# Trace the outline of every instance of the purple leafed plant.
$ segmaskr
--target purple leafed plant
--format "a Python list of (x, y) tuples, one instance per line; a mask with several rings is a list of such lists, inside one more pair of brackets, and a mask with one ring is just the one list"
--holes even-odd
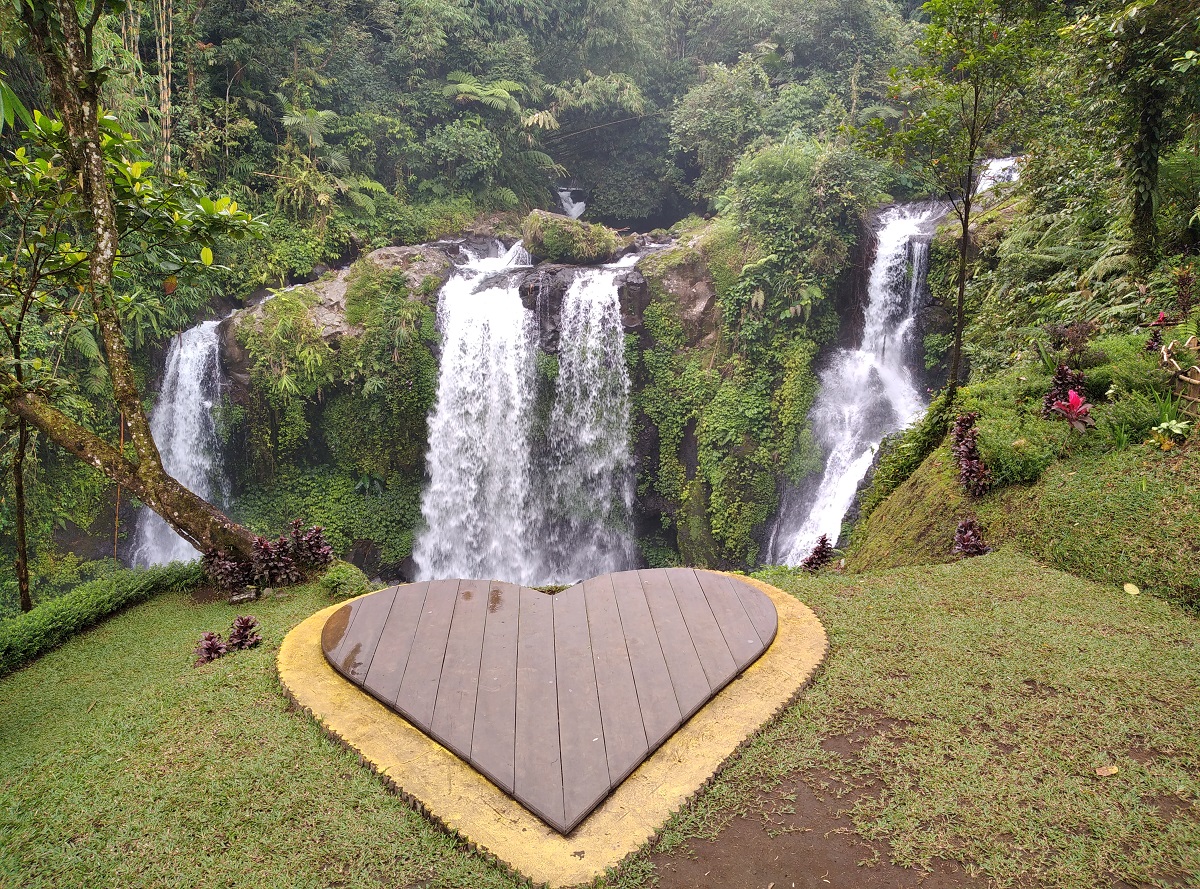
[(252, 616), (236, 616), (233, 622), (228, 642), (228, 648), (232, 650), (246, 650), (254, 647), (261, 643), (262, 639), (256, 631), (259, 622)]
[(983, 555), (992, 550), (984, 541), (982, 528), (976, 519), (970, 518), (959, 522), (956, 530), (953, 551), (968, 557)]
[(1057, 402), (1053, 407), (1054, 411), (1067, 419), (1071, 426), (1079, 432), (1086, 432), (1088, 427), (1096, 424), (1090, 413), (1091, 405), (1085, 401), (1076, 391), (1070, 390), (1066, 401)]
[(802, 561), (801, 566), (805, 569), (814, 573), (824, 566), (833, 558), (834, 550), (827, 535), (822, 534), (810, 555)]
[(1145, 346), (1145, 351), (1148, 353), (1158, 352), (1161, 348), (1163, 343), (1163, 338), (1161, 328), (1156, 327), (1152, 332)]
[(304, 530), (298, 518), (291, 523), (291, 553), (297, 565), (306, 572), (311, 572), (328, 565), (333, 560), (333, 552), (323, 533), (323, 528), (319, 526)]
[(211, 662), (227, 653), (228, 647), (219, 634), (208, 632), (204, 632), (195, 650), (196, 658), (194, 666), (198, 666)]
[(232, 594), (242, 591), (252, 580), (252, 574), (247, 564), (227, 556), (225, 552), (217, 550), (210, 550), (204, 554), (202, 562), (205, 573), (208, 577), (219, 590), (227, 594)]
[(219, 589), (228, 593), (238, 592), (253, 582), (261, 587), (298, 583), (313, 575), (332, 561), (333, 552), (320, 526), (304, 529), (300, 520), (291, 522), (290, 535), (280, 536), (275, 542), (259, 536), (255, 541), (250, 563), (241, 562), (228, 556), (223, 551), (210, 551), (204, 555), (205, 572)]
[(978, 451), (977, 443), (978, 431), (975, 427), (978, 416), (978, 412), (967, 412), (958, 416), (952, 431), (952, 452), (957, 462), (960, 483), (967, 492), (973, 496), (982, 496), (990, 488), (992, 475)]

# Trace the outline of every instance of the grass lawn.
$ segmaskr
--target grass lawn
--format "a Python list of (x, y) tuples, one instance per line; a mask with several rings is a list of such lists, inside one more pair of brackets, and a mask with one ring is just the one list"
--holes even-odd
[[(833, 644), (825, 668), (802, 698), (750, 745), (703, 795), (670, 822), (655, 848), (638, 856), (609, 882), (625, 887), (651, 885), (656, 878), (650, 854), (681, 854), (688, 839), (714, 837), (739, 813), (772, 821), (787, 800), (772, 792), (796, 779), (842, 794), (858, 834), (886, 842), (897, 862), (919, 868), (938, 858), (952, 859), (998, 886), (1087, 887), (1200, 882), (1200, 623), (1164, 601), (1047, 570), (1009, 551), (955, 564), (902, 569), (873, 576), (763, 575), (816, 608)], [(172, 595), (135, 607), (0, 682), (0, 886), (360, 886), (489, 887), (515, 882), (426, 823), (302, 715), (289, 712), (274, 675), (274, 649), (290, 627), (328, 602), (317, 591), (305, 589), (249, 608), (264, 624), (265, 645), (193, 670), (190, 650), (203, 629), (226, 631), (235, 610)]]

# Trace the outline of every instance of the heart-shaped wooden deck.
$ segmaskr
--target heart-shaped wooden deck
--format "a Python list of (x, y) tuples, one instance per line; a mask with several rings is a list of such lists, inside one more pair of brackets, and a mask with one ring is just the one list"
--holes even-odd
[(552, 595), (507, 583), (463, 580), (432, 581), (389, 588), (348, 603), (326, 620), (321, 639), (324, 656), (335, 670), (466, 761), (560, 833), (569, 833), (690, 717), (769, 647), (779, 626), (775, 606), (761, 590), (727, 575), (692, 569), (657, 569), (606, 574)]

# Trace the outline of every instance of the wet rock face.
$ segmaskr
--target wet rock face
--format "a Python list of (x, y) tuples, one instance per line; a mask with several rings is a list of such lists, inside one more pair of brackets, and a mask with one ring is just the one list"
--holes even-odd
[(578, 269), (574, 266), (551, 264), (543, 264), (525, 274), (525, 278), (518, 287), (523, 306), (536, 312), (540, 332), (540, 348), (545, 352), (552, 354), (558, 353), (562, 303)]
[(695, 257), (668, 270), (662, 280), (662, 286), (677, 302), (680, 318), (688, 345), (708, 348), (716, 343), (720, 324), (720, 313), (715, 286), (711, 274), (698, 253)]
[(617, 280), (623, 326), (628, 333), (640, 329), (643, 322), (643, 315), (650, 302), (651, 294), (648, 283), (643, 275), (635, 269), (621, 274)]

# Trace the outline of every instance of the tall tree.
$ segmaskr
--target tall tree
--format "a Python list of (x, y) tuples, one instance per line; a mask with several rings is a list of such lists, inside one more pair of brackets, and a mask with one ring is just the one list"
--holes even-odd
[[(221, 549), (241, 558), (249, 558), (255, 536), (167, 474), (150, 431), (118, 312), (113, 278), (122, 236), (122, 222), (137, 226), (156, 218), (164, 225), (174, 217), (158, 215), (165, 203), (146, 204), (140, 181), (146, 169), (128, 160), (130, 150), (100, 110), (100, 91), (107, 72), (94, 64), (94, 33), (104, 14), (119, 12), (122, 4), (101, 0), (78, 4), (72, 0), (22, 0), (18, 9), (25, 34), (44, 71), (61, 121), (45, 130), (61, 159), (56, 163), (46, 159), (47, 169), (65, 168), (68, 178), (56, 177), (63, 190), (63, 206), (86, 223), (88, 242), (80, 260), (88, 271), (83, 286), (103, 347), (116, 405), (125, 417), (133, 457), (84, 427), (50, 402), (46, 394), (24, 386), (10, 372), (0, 382), (0, 399), (6, 410), (42, 431), (51, 440), (123, 485), (200, 550)], [(236, 213), (207, 200), (195, 202), (199, 220), (231, 220)], [(126, 203), (118, 203), (115, 179), (124, 180)], [(205, 248), (205, 255), (211, 262), (211, 248)], [(42, 179), (32, 177), (37, 188)]]
[(907, 112), (901, 128), (891, 144), (916, 165), (931, 193), (949, 198), (959, 225), (959, 257), (956, 280), (957, 292), (949, 385), (951, 392), (957, 387), (962, 369), (962, 350), (972, 215), (975, 210), (983, 163), (1009, 143), (1016, 109), (1022, 98), (1033, 45), (1031, 24), (1015, 4), (990, 0), (931, 0), (922, 7), (930, 19), (918, 44), (924, 60), (901, 71), (897, 87), (907, 93)]
[(1183, 98), (1194, 113), (1200, 100), (1200, 91), (1188, 65), (1178, 63), (1186, 52), (1200, 50), (1200, 3), (1195, 0), (1102, 0), (1092, 5), (1092, 9), (1066, 31), (1087, 46), (1093, 85), (1115, 97), (1126, 148), (1124, 160), (1130, 205), (1130, 220), (1134, 254), (1147, 264), (1158, 257), (1158, 233), (1155, 214), (1158, 198), (1160, 150), (1165, 142), (1169, 110)]

